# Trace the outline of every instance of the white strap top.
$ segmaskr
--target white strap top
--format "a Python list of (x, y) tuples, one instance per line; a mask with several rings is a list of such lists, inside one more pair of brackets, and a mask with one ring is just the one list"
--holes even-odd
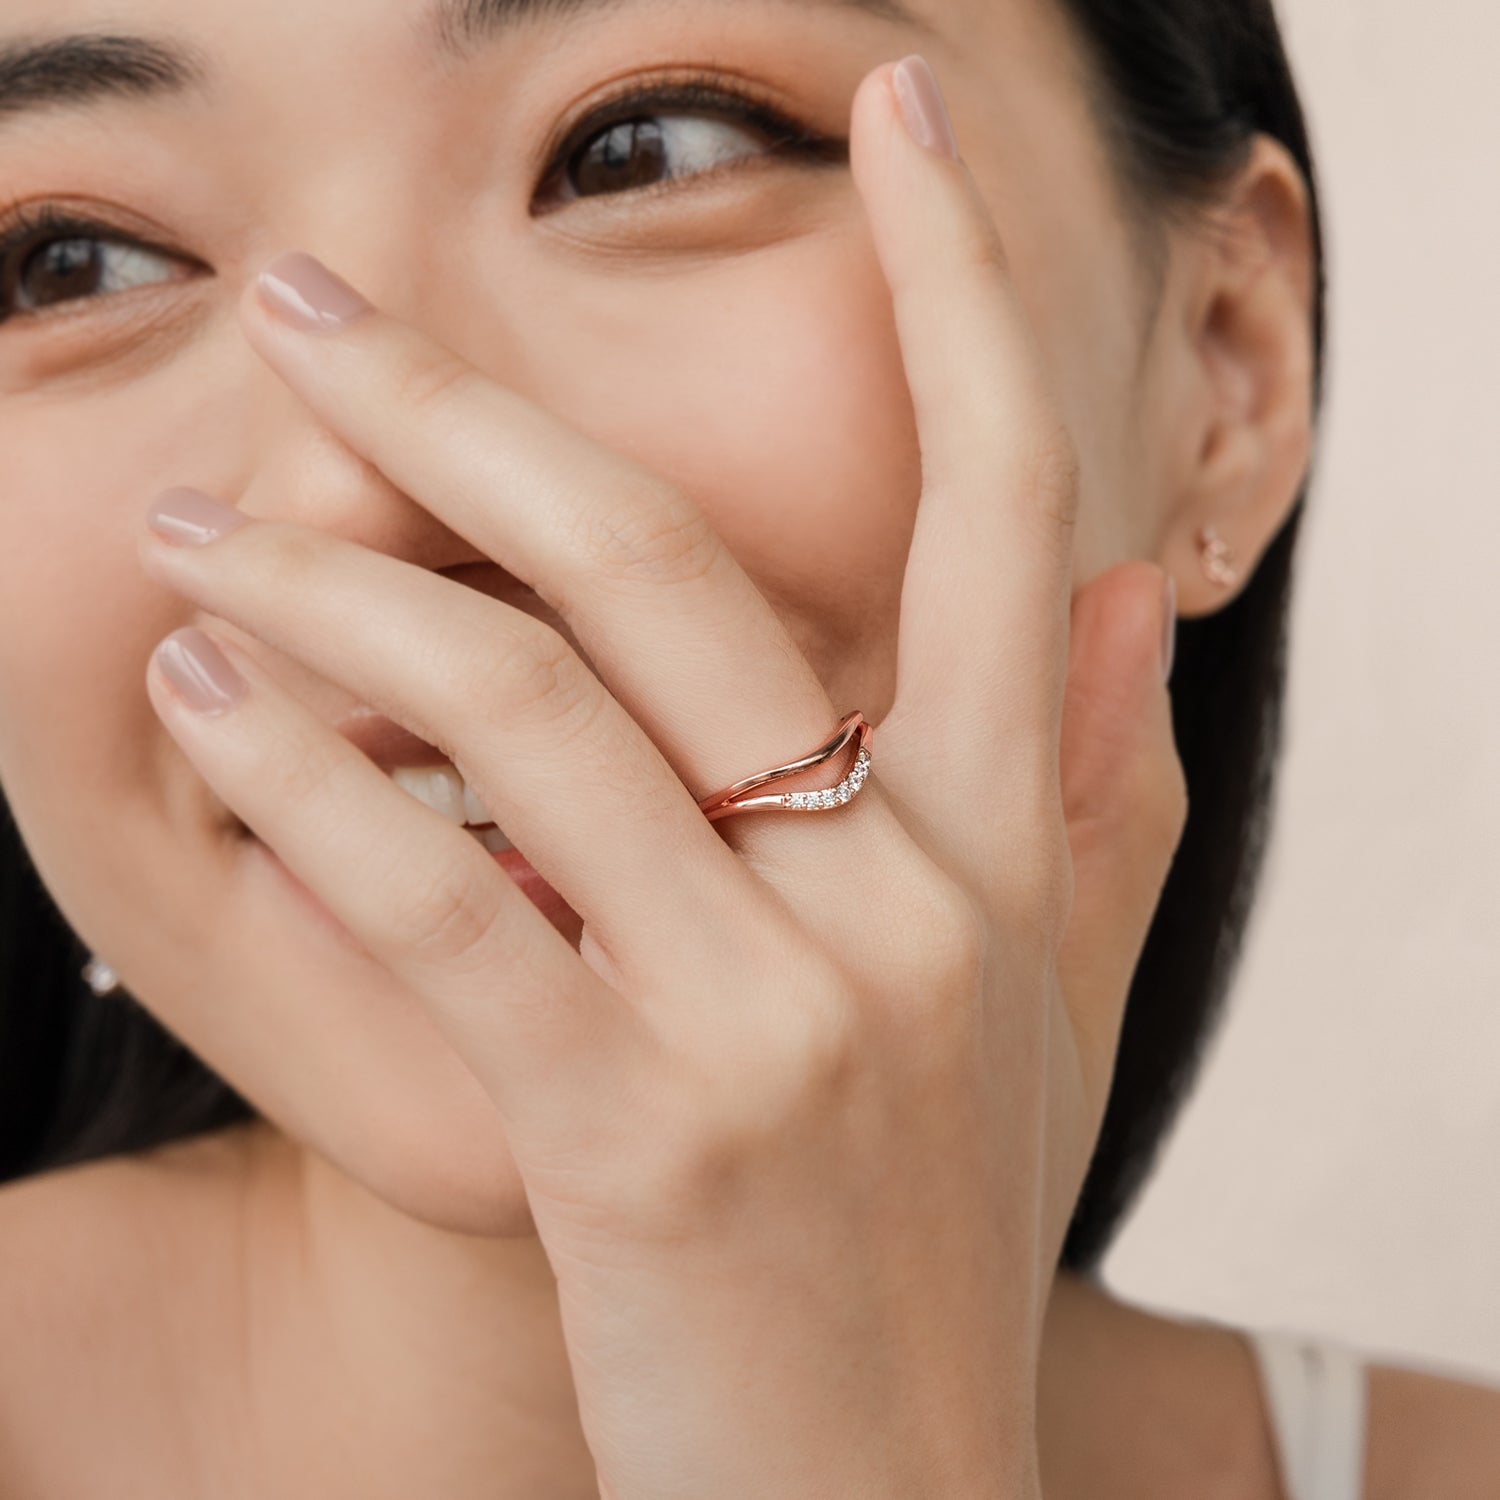
[(1274, 1437), (1286, 1500), (1363, 1500), (1367, 1401), (1366, 1363), (1362, 1355), (1336, 1341), (1269, 1329), (1243, 1329), (1257, 1362)]

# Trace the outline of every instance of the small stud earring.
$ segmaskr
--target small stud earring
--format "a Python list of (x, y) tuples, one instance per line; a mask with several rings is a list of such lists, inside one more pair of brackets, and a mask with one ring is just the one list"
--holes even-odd
[(96, 996), (103, 997), (119, 989), (119, 982), (112, 968), (96, 955), (91, 955), (88, 962), (81, 971), (82, 977)]
[(1212, 525), (1206, 525), (1199, 529), (1198, 536), (1203, 570), (1210, 581), (1222, 587), (1230, 587), (1239, 581), (1239, 574), (1232, 561), (1234, 553)]

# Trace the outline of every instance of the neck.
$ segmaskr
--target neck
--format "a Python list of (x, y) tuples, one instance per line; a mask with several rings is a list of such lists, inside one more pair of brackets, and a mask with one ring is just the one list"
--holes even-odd
[[(483, 1238), (434, 1229), (389, 1206), (324, 1160), (262, 1125), (244, 1200), (244, 1412), (254, 1413), (253, 1447), (275, 1471), (261, 1486), (266, 1493), (429, 1493), (456, 1500), (598, 1500), (597, 1475), (581, 1429), (552, 1270), (537, 1237)], [(1105, 1493), (1142, 1493), (1164, 1500), (1277, 1493), (1257, 1378), (1244, 1339), (1229, 1327), (1162, 1317), (1117, 1301), (1097, 1284), (1060, 1272), (1048, 1305), (1039, 1374), (1038, 1413), (1042, 1492), (1049, 1500), (1082, 1500)]]
[(494, 1240), (434, 1229), (392, 1208), (321, 1158), (267, 1129), (247, 1216), (246, 1296), (254, 1322), (245, 1370), (252, 1410), (276, 1425), (260, 1448), (297, 1480), (278, 1492), (438, 1494), (453, 1500), (597, 1500), (596, 1472), (581, 1430), (551, 1268), (536, 1236)]

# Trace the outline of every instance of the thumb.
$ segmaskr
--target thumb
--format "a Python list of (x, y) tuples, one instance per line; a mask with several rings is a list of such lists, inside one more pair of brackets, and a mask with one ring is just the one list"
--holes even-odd
[(1093, 580), (1074, 598), (1060, 746), (1062, 795), (1074, 870), (1074, 902), (1058, 956), (1058, 980), (1077, 1040), (1079, 1061), (1095, 1130), (1103, 1117), (1129, 988), (1187, 816), (1187, 790), (1173, 732), (1170, 697), (1163, 674), (1163, 642), (1168, 629), (1167, 574), (1155, 564), (1135, 560), (1115, 566)]

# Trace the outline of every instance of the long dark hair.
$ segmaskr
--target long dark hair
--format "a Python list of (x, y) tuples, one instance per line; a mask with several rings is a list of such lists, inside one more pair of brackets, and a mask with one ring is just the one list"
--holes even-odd
[[(1097, 1145), (1064, 1242), (1062, 1266), (1091, 1274), (1147, 1175), (1195, 1075), (1237, 967), (1272, 820), (1275, 769), (1281, 748), (1293, 558), (1307, 498), (1303, 488), (1242, 592), (1222, 610), (1180, 623), (1171, 688), (1174, 728), (1190, 796), (1188, 822), (1132, 982), (1110, 1096)], [(1159, 215), (1211, 205), (1260, 132), (1280, 142), (1299, 165), (1308, 189), (1313, 251), (1313, 411), (1321, 409), (1326, 334), (1324, 242), (1316, 174), (1303, 112), (1271, 0), (1061, 0), (1092, 69), (1098, 113), (1134, 201)]]
[[(1062, 1265), (1084, 1273), (1095, 1268), (1122, 1215), (1143, 1182), (1192, 1079), (1236, 967), (1270, 824), (1274, 769), (1280, 748), (1292, 560), (1306, 495), (1302, 493), (1240, 596), (1216, 614), (1180, 623), (1172, 687), (1176, 736), (1190, 792), (1189, 820), (1132, 984), (1111, 1096), (1099, 1141), (1064, 1247)], [(142, 1150), (254, 1117), (246, 1102), (124, 992), (97, 999), (79, 977), (86, 954), (39, 880), (6, 808), (0, 823), (0, 1181), (93, 1158)], [(1315, 242), (1314, 405), (1320, 405), (1325, 328), (1322, 238), (1314, 171), (1301, 107), (1270, 0), (1060, 0), (1090, 69), (1098, 115), (1130, 197), (1146, 220), (1211, 203), (1260, 131), (1281, 142), (1300, 165), (1310, 190)]]

